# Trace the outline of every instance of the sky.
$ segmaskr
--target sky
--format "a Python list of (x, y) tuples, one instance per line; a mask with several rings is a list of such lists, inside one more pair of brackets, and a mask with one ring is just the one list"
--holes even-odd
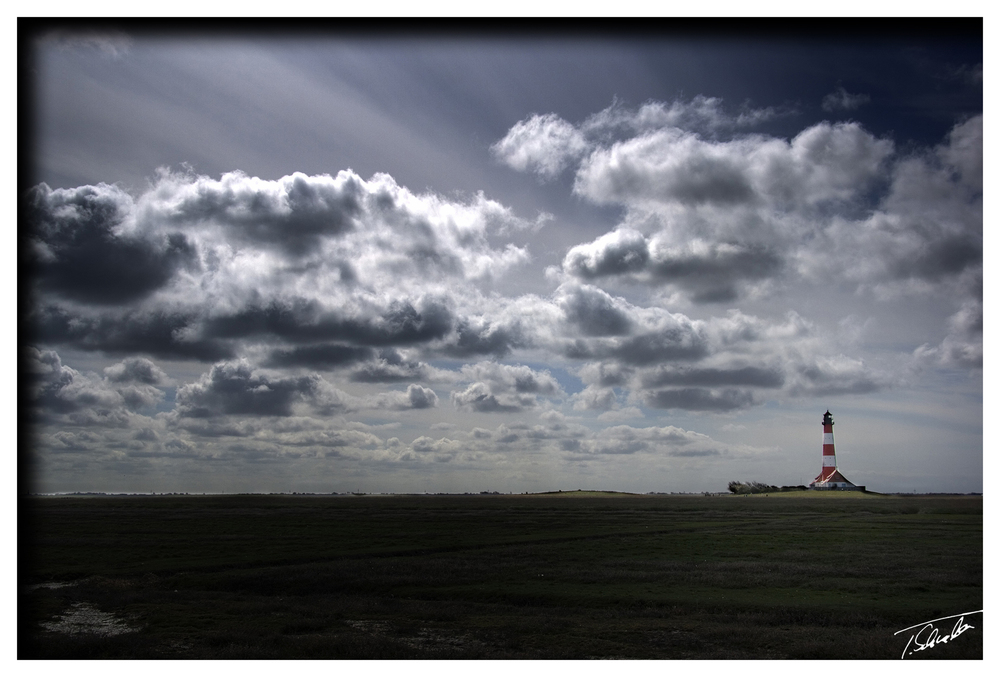
[(405, 32), (400, 30), (152, 31), (129, 24), (41, 31), (33, 37), (32, 176), (20, 202), (28, 224), (21, 237), (31, 339), (21, 346), (21, 368), (35, 377), (23, 403), (36, 421), (27, 456), (33, 491), (474, 493), (595, 489), (638, 492), (725, 491), (729, 480), (805, 485), (821, 471), (822, 413), (832, 412), (840, 471), (855, 483), (883, 492), (981, 492), (983, 487), (983, 102), (981, 25), (934, 22), (793, 24), (781, 29), (705, 23), (619, 30)]

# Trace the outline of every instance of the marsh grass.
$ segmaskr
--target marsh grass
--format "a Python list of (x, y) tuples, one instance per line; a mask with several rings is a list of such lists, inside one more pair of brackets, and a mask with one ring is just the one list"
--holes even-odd
[[(293, 497), (289, 496), (38, 498), (24, 500), (33, 532), (31, 567), (20, 568), (20, 658), (322, 658), (329, 659), (680, 658), (898, 658), (906, 642), (892, 633), (916, 622), (982, 607), (982, 501), (980, 497), (770, 498), (598, 495), (568, 493), (543, 496)], [(42, 626), (79, 604), (128, 620), (139, 630), (119, 636), (63, 635)], [(982, 658), (982, 628), (924, 653), (926, 658)], [(54, 581), (72, 586), (37, 587)]]

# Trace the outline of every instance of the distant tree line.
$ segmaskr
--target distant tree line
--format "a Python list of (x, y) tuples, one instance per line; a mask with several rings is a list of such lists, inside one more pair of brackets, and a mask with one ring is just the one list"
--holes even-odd
[(807, 487), (803, 485), (789, 486), (776, 486), (754, 481), (746, 482), (732, 481), (728, 483), (728, 488), (731, 493), (738, 494), (779, 493), (779, 492), (805, 490)]

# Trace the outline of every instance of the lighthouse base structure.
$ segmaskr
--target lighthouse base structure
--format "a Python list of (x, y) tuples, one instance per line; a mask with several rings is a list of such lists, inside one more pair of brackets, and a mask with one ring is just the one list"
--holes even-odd
[(832, 472), (824, 471), (808, 485), (810, 490), (829, 490), (852, 491), (865, 491), (865, 486), (861, 485), (855, 485), (844, 477), (836, 468), (831, 468)]

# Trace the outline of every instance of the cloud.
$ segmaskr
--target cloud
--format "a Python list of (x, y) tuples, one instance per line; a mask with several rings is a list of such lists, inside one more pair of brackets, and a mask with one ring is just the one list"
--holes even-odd
[(164, 398), (164, 392), (155, 386), (167, 380), (163, 371), (148, 359), (134, 358), (105, 369), (105, 378), (92, 373), (82, 373), (63, 364), (57, 352), (29, 346), (25, 349), (24, 366), (33, 381), (30, 391), (33, 404), (48, 415), (67, 416), (66, 422), (76, 425), (98, 425), (121, 427), (129, 425), (131, 412), (155, 406)]
[(789, 393), (792, 397), (805, 395), (816, 396), (871, 393), (886, 389), (892, 385), (889, 379), (866, 366), (863, 360), (840, 355), (833, 356), (819, 356), (797, 365), (795, 374), (791, 375)]
[(603, 388), (592, 384), (587, 386), (580, 392), (573, 395), (573, 408), (577, 410), (590, 410), (607, 411), (618, 408), (618, 400), (613, 388)]
[(34, 401), (43, 407), (59, 413), (67, 413), (90, 407), (110, 409), (122, 406), (123, 401), (119, 393), (101, 380), (92, 376), (85, 375), (69, 367), (63, 365), (59, 356), (55, 351), (42, 350), (29, 346), (26, 350), (27, 371), (35, 376), (32, 391)]
[(640, 272), (644, 270), (649, 259), (648, 245), (645, 237), (637, 231), (626, 229), (618, 229), (601, 236), (591, 243), (577, 245), (571, 248), (563, 259), (562, 268), (570, 274), (585, 279), (589, 279)]
[(224, 415), (292, 416), (294, 404), (308, 400), (315, 400), (320, 394), (319, 378), (315, 376), (289, 377), (270, 377), (266, 374), (258, 373), (244, 360), (235, 362), (217, 364), (197, 382), (180, 387), (176, 393), (177, 410), (181, 416), (203, 418)]
[(269, 335), (297, 343), (324, 340), (343, 340), (370, 346), (407, 345), (426, 342), (442, 337), (451, 330), (453, 321), (452, 313), (445, 303), (437, 299), (421, 298), (415, 301), (396, 299), (390, 302), (386, 308), (363, 308), (367, 316), (346, 317), (335, 310), (324, 310), (318, 300), (298, 298), (285, 302), (273, 300), (266, 305), (250, 305), (233, 314), (213, 317), (206, 322), (201, 335), (217, 338), (240, 338)]
[(331, 343), (297, 347), (289, 349), (277, 349), (271, 352), (266, 361), (266, 365), (272, 367), (309, 367), (315, 369), (328, 369), (353, 364), (370, 359), (375, 355), (375, 351), (370, 348)]
[(696, 303), (733, 301), (738, 297), (740, 284), (747, 281), (763, 280), (775, 277), (782, 269), (784, 262), (781, 254), (764, 245), (727, 242), (709, 243), (695, 237), (674, 248), (657, 236), (649, 240), (636, 231), (621, 229), (601, 236), (591, 243), (575, 246), (566, 254), (562, 265), (565, 272), (583, 279), (618, 277), (637, 283), (675, 285), (689, 292)]
[(642, 374), (641, 383), (644, 388), (653, 388), (667, 385), (702, 386), (706, 387), (729, 386), (748, 386), (764, 388), (780, 388), (784, 383), (784, 378), (780, 370), (756, 367), (741, 367), (725, 369), (713, 368), (678, 368), (662, 366)]
[(770, 107), (756, 109), (745, 104), (736, 115), (726, 111), (721, 98), (697, 95), (688, 101), (677, 99), (671, 102), (649, 101), (633, 111), (618, 105), (614, 105), (590, 117), (582, 126), (593, 134), (598, 135), (602, 132), (616, 131), (620, 134), (633, 134), (656, 129), (673, 128), (710, 133), (753, 126), (791, 112)]
[(561, 394), (562, 390), (555, 378), (546, 370), (542, 371), (537, 371), (523, 365), (507, 365), (495, 362), (480, 362), (476, 364), (463, 366), (461, 372), (467, 379), (488, 382), (494, 391), (501, 392), (511, 391), (521, 393), (534, 393), (555, 396)]
[(112, 310), (96, 315), (76, 309), (72, 310), (55, 305), (47, 305), (35, 309), (27, 318), (37, 332), (39, 341), (52, 344), (70, 345), (83, 350), (105, 352), (113, 355), (143, 353), (163, 358), (195, 359), (205, 361), (235, 358), (235, 348), (226, 342), (214, 339), (204, 339), (192, 335), (199, 319), (194, 313), (167, 308), (160, 310)]
[(142, 201), (142, 219), (188, 226), (211, 223), (225, 229), (227, 238), (240, 242), (273, 245), (293, 256), (302, 256), (316, 249), (324, 237), (337, 237), (355, 227), (355, 220), (362, 214), (363, 182), (351, 172), (340, 172), (335, 178), (327, 175), (308, 176), (299, 172), (271, 182), (236, 171), (225, 174), (217, 181), (204, 176), (178, 175), (163, 171), (152, 197)]
[(656, 131), (594, 152), (585, 159), (577, 175), (574, 192), (599, 203), (619, 203), (633, 201), (695, 205), (703, 203), (739, 204), (752, 201), (755, 197), (742, 154), (728, 146), (702, 141), (696, 135), (676, 129)]
[(430, 373), (431, 369), (428, 364), (416, 361), (406, 360), (400, 352), (394, 349), (381, 349), (374, 360), (362, 365), (350, 374), (350, 380), (358, 382), (373, 383), (386, 383), (408, 381), (424, 378)]
[(546, 115), (535, 115), (526, 120), (518, 122), (510, 129), (505, 137), (491, 146), (491, 151), (502, 162), (519, 171), (532, 171), (544, 178), (551, 179), (561, 173), (567, 165), (583, 154), (588, 146), (585, 136), (572, 125), (554, 114)]
[(634, 373), (633, 369), (614, 362), (605, 363), (601, 362), (596, 363), (592, 362), (584, 365), (578, 369), (577, 374), (584, 383), (606, 387), (613, 386), (622, 386), (628, 384)]
[(982, 116), (975, 116), (953, 128), (943, 143), (928, 151), (918, 152), (902, 159), (894, 166), (888, 191), (874, 211), (861, 221), (836, 217), (812, 249), (800, 251), (796, 258), (800, 273), (810, 279), (829, 279), (834, 273), (855, 282), (862, 288), (881, 289), (887, 292), (924, 293), (933, 285), (948, 284), (954, 293), (979, 295), (983, 256), (982, 169)]
[(667, 361), (689, 361), (701, 359), (709, 355), (710, 348), (704, 326), (680, 314), (664, 314), (657, 318), (656, 325), (652, 330), (640, 331), (629, 337), (588, 339), (578, 338), (567, 343), (564, 349), (566, 355), (574, 359), (614, 359), (626, 365), (638, 366)]
[(961, 309), (948, 319), (949, 332), (945, 339), (935, 348), (925, 343), (914, 351), (914, 355), (919, 361), (929, 364), (935, 364), (947, 367), (974, 370), (981, 370), (983, 366), (983, 304), (977, 300), (970, 300), (963, 303)]
[(536, 397), (506, 393), (495, 395), (487, 384), (481, 383), (473, 383), (464, 390), (452, 393), (452, 400), (456, 407), (465, 408), (482, 413), (514, 413), (534, 408), (537, 403)]
[(109, 381), (117, 383), (125, 383), (136, 382), (151, 385), (163, 384), (169, 380), (165, 372), (149, 359), (141, 357), (130, 357), (119, 363), (104, 369), (105, 376)]
[(417, 409), (432, 408), (437, 406), (438, 402), (438, 398), (433, 390), (412, 383), (407, 389), (406, 396), (409, 408)]
[(692, 240), (682, 247), (654, 247), (648, 266), (649, 281), (668, 284), (672, 283), (690, 292), (692, 300), (697, 303), (733, 301), (739, 296), (738, 288), (741, 282), (774, 278), (783, 266), (783, 257), (773, 250), (761, 245), (724, 242), (708, 244), (700, 240)]
[(823, 98), (821, 106), (824, 111), (830, 112), (855, 110), (870, 102), (870, 96), (866, 94), (852, 94), (847, 92), (843, 86), (839, 86), (836, 90)]
[(455, 338), (443, 344), (439, 350), (447, 355), (455, 357), (468, 357), (484, 355), (492, 355), (499, 358), (509, 355), (513, 349), (527, 346), (528, 342), (520, 322), (504, 324), (481, 317), (469, 317), (458, 320)]
[(424, 409), (434, 408), (438, 406), (439, 398), (432, 389), (416, 384), (410, 384), (405, 392), (398, 392), (382, 393), (367, 400), (366, 404), (370, 407), (376, 409), (391, 409), (395, 410)]
[(718, 390), (703, 388), (682, 388), (680, 389), (659, 390), (644, 393), (644, 401), (648, 406), (663, 409), (678, 409), (694, 411), (727, 411), (746, 408), (758, 403), (752, 391), (732, 388)]
[(456, 407), (484, 413), (515, 413), (539, 407), (538, 396), (561, 397), (564, 393), (561, 387), (548, 371), (536, 371), (524, 365), (506, 365), (494, 362), (481, 362), (473, 365), (465, 365), (462, 369), (462, 375), (473, 382), (463, 390), (453, 392), (451, 398)]
[(616, 203), (645, 208), (672, 205), (690, 208), (708, 205), (725, 208), (770, 205), (784, 208), (814, 205), (828, 201), (851, 199), (867, 186), (894, 149), (890, 141), (876, 139), (854, 122), (832, 124), (824, 122), (808, 128), (789, 141), (761, 135), (745, 136), (726, 141), (705, 140), (695, 134), (674, 128), (659, 129), (594, 151), (583, 161), (576, 177), (574, 192), (598, 203)]
[(637, 428), (626, 425), (619, 425), (605, 428), (594, 435), (592, 439), (583, 441), (579, 446), (580, 451), (590, 454), (603, 455), (629, 455), (637, 453), (659, 453), (671, 456), (696, 456), (717, 455), (721, 453), (721, 445), (705, 435), (673, 426)]
[(689, 100), (676, 99), (670, 103), (651, 101), (634, 110), (615, 103), (575, 126), (553, 113), (532, 116), (515, 124), (502, 139), (491, 146), (491, 151), (496, 158), (514, 170), (534, 172), (544, 179), (553, 179), (577, 161), (614, 140), (662, 130), (681, 130), (711, 134), (752, 126), (792, 112), (773, 108), (753, 108), (745, 104), (737, 114), (726, 112), (721, 98), (698, 95)]
[(848, 284), (883, 297), (900, 293), (926, 294), (941, 282), (960, 294), (979, 294), (982, 262), (982, 115), (975, 115), (956, 125), (938, 147), (897, 157), (892, 141), (874, 137), (856, 122), (817, 123), (788, 140), (759, 134), (717, 139), (671, 125), (667, 114), (648, 115), (649, 125), (635, 126), (633, 115), (605, 114), (608, 129), (614, 127), (619, 138), (596, 142), (581, 162), (573, 191), (593, 202), (624, 205), (627, 214), (615, 229), (593, 240), (571, 247), (562, 260), (562, 274), (585, 282), (661, 287), (675, 299), (698, 303), (731, 303), (741, 298), (768, 295), (776, 285), (804, 280), (814, 284)]
[(601, 289), (588, 285), (563, 285), (556, 292), (557, 303), (565, 313), (567, 321), (586, 336), (617, 336), (631, 333), (633, 326), (628, 310), (628, 304), (620, 299), (615, 299)]
[(133, 204), (131, 197), (119, 188), (103, 184), (72, 189), (52, 189), (43, 183), (31, 190), (29, 196), (30, 221), (36, 224), (30, 235), (33, 263), (37, 267), (38, 283), (46, 290), (75, 301), (103, 305), (127, 303), (140, 300), (168, 284), (180, 269), (198, 267), (197, 250), (184, 234), (175, 231), (159, 234), (137, 232), (128, 222), (132, 218)]
[(294, 174), (272, 182), (233, 171), (217, 179), (165, 170), (148, 190), (135, 199), (116, 187), (103, 185), (55, 191), (42, 184), (31, 192), (31, 253), (38, 272), (39, 301), (30, 318), (43, 342), (114, 354), (145, 353), (158, 358), (192, 358), (207, 362), (236, 358), (252, 346), (265, 349), (272, 365), (330, 368), (376, 359), (371, 349), (430, 345), (451, 356), (504, 355), (525, 343), (515, 320), (506, 323), (458, 312), (459, 307), (472, 309), (477, 291), (474, 283), (488, 282), (528, 260), (527, 250), (510, 243), (493, 248), (488, 238), (528, 227), (507, 208), (479, 193), (469, 199), (445, 199), (433, 194), (415, 195), (382, 173), (366, 182), (349, 170), (335, 176)]

